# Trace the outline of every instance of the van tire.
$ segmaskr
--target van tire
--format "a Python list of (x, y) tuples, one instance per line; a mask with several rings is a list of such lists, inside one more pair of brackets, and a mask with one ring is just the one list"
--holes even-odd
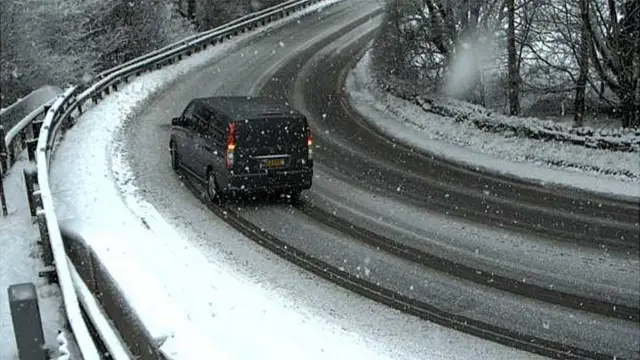
[(221, 203), (222, 198), (216, 178), (215, 174), (213, 170), (209, 169), (207, 172), (207, 179), (206, 183), (207, 193), (208, 200), (213, 203)]
[(285, 197), (293, 204), (297, 203), (299, 202), (302, 190), (296, 189), (292, 190), (291, 190), (284, 193)]
[(174, 171), (178, 171), (180, 167), (180, 161), (175, 144), (176, 143), (172, 141), (170, 145), (171, 166)]

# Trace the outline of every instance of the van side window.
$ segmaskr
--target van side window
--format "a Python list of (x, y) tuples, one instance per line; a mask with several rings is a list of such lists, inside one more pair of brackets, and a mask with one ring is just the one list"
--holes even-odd
[(226, 140), (226, 135), (222, 123), (224, 119), (223, 119), (221, 115), (214, 111), (210, 113), (211, 119), (210, 128), (213, 141), (217, 143), (221, 143)]
[(183, 114), (183, 119), (185, 122), (185, 127), (188, 129), (193, 130), (194, 128), (194, 120), (193, 116), (195, 107), (195, 104), (192, 103), (188, 105)]
[(210, 116), (209, 111), (204, 107), (200, 106), (196, 108), (194, 113), (195, 131), (200, 135), (207, 138), (211, 136), (210, 125)]

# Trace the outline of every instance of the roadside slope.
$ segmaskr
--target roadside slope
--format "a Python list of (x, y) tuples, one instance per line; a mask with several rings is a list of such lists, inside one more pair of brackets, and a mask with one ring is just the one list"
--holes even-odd
[[(346, 87), (350, 104), (374, 127), (402, 143), (451, 162), (529, 181), (548, 187), (556, 186), (574, 188), (610, 196), (638, 200), (640, 196), (640, 163), (637, 159), (637, 153), (614, 152), (593, 149), (567, 144), (506, 137), (484, 132), (474, 127), (459, 123), (452, 119), (426, 112), (418, 106), (381, 90), (374, 82), (370, 68), (371, 60), (368, 51), (347, 76)], [(554, 164), (579, 164), (574, 166), (555, 166)], [(632, 178), (618, 174), (634, 174)]]

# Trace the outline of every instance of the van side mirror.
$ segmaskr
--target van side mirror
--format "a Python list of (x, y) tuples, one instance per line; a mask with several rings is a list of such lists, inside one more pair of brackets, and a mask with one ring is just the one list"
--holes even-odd
[(181, 125), (181, 121), (180, 117), (174, 117), (173, 119), (172, 117), (171, 124), (173, 126), (179, 126)]

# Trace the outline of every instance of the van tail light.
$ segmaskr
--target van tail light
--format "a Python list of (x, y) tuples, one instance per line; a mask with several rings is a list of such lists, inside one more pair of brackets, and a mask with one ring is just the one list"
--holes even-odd
[(312, 135), (310, 129), (307, 129), (307, 136), (308, 154), (308, 159), (311, 160), (313, 159), (313, 142)]
[(225, 157), (226, 164), (226, 168), (229, 169), (233, 168), (234, 162), (234, 153), (236, 146), (236, 133), (237, 125), (235, 122), (231, 122), (228, 126), (227, 138), (226, 153), (226, 159)]

